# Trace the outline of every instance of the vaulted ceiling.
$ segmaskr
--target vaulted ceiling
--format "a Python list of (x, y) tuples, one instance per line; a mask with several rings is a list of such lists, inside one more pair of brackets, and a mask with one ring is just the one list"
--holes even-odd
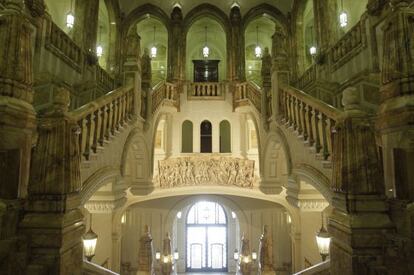
[(239, 4), (242, 14), (244, 14), (254, 7), (261, 4), (266, 3), (274, 6), (278, 8), (282, 13), (286, 14), (291, 11), (294, 0), (208, 0), (210, 1), (202, 0), (120, 0), (120, 6), (121, 10), (126, 16), (137, 7), (149, 3), (159, 7), (163, 10), (169, 15), (171, 12), (175, 4), (178, 4), (182, 7), (182, 11), (184, 15), (188, 13), (191, 9), (201, 4), (206, 3), (216, 6), (222, 10), (227, 14), (229, 14), (231, 8), (234, 3)]

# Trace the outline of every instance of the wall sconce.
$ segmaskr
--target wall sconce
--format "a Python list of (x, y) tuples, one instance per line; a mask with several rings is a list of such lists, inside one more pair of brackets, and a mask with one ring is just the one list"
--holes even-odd
[(155, 258), (158, 262), (159, 261), (161, 257), (161, 254), (158, 250), (155, 254)]

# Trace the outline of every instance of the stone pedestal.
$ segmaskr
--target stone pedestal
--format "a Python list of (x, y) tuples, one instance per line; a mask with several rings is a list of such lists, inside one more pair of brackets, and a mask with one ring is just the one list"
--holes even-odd
[(146, 224), (144, 234), (140, 239), (138, 258), (138, 270), (136, 274), (139, 275), (149, 275), (153, 274), (154, 271), (153, 266), (153, 258), (152, 260), (153, 254), (152, 239), (149, 228)]
[(333, 166), (333, 181), (332, 186), (334, 193), (332, 204), (334, 208), (329, 223), (329, 232), (332, 236), (330, 253), (331, 257), (331, 274), (380, 274), (384, 268), (384, 261), (385, 233), (391, 229), (392, 225), (387, 213), (388, 209), (384, 195), (384, 183), (381, 163), (375, 142), (374, 128), (367, 114), (360, 110), (358, 103), (357, 90), (351, 87), (344, 91), (343, 100), (345, 111), (342, 117), (338, 119), (335, 129), (334, 139)]
[(20, 225), (21, 230), (30, 240), (31, 257), (29, 263), (29, 267), (36, 266), (42, 266), (51, 274), (81, 274), (83, 258), (82, 254), (83, 246), (81, 237), (84, 232), (83, 216), (79, 208), (80, 200), (78, 193), (81, 187), (80, 170), (79, 136), (80, 130), (76, 120), (67, 113), (70, 100), (68, 90), (62, 89), (55, 95), (53, 107), (43, 114), (39, 114), (38, 125), (38, 141), (32, 155), (32, 167), (30, 175), (29, 193), (25, 215)]

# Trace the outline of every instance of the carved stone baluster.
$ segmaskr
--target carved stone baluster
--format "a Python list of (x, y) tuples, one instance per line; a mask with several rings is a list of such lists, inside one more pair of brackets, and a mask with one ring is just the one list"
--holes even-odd
[(287, 98), (288, 114), (288, 119), (287, 123), (289, 127), (293, 125), (293, 117), (292, 106), (292, 102), (293, 100), (291, 95), (289, 94), (287, 94)]
[(108, 109), (107, 105), (104, 105), (101, 109), (101, 114), (102, 118), (100, 134), (99, 139), (99, 143), (102, 147), (104, 145), (104, 141), (107, 134), (108, 115)]
[(319, 111), (315, 109), (314, 111), (314, 115), (315, 133), (315, 148), (317, 153), (319, 153), (322, 147), (321, 146), (320, 139), (319, 122)]
[(302, 105), (302, 103), (298, 98), (297, 103), (296, 109), (298, 124), (298, 134), (301, 135), (302, 135), (303, 131), (302, 120), (302, 109), (301, 111)]
[(114, 110), (113, 131), (114, 133), (119, 130), (119, 123), (118, 125), (119, 117), (119, 98), (115, 98), (113, 101), (114, 105)]
[(119, 98), (118, 96), (118, 104), (117, 121), (117, 126), (119, 130), (122, 126), (122, 97), (124, 96), (120, 96)]
[(301, 108), (303, 124), (303, 136), (305, 141), (307, 141), (308, 137), (308, 131), (306, 115), (306, 105), (303, 101), (301, 104)]
[(327, 160), (330, 155), (327, 138), (327, 131), (331, 132), (330, 131), (330, 130), (327, 126), (327, 116), (323, 113), (321, 113), (321, 118), (322, 134), (322, 138), (323, 154), (324, 160)]
[(307, 117), (309, 128), (309, 139), (308, 141), (310, 146), (313, 146), (314, 142), (314, 129), (312, 123), (312, 107), (308, 105), (307, 108)]
[(94, 117), (93, 113), (92, 113), (88, 115), (86, 119), (87, 123), (86, 124), (86, 131), (87, 131), (85, 135), (86, 137), (85, 151), (83, 155), (84, 155), (87, 160), (89, 160), (91, 152), (91, 148), (93, 141), (94, 125), (95, 127), (94, 121)]
[(97, 152), (98, 142), (98, 141), (100, 137), (101, 128), (102, 120), (101, 109), (97, 109), (94, 114), (95, 124), (93, 136), (92, 149), (95, 154)]
[(297, 99), (298, 98), (294, 97), (292, 99), (292, 105), (293, 121), (293, 129), (296, 130), (297, 130), (298, 126), (297, 115)]
[(113, 135), (112, 129), (113, 121), (113, 102), (111, 102), (106, 106), (108, 106), (107, 111), (108, 116), (107, 131), (106, 136), (108, 140), (112, 134)]
[(87, 135), (88, 131), (87, 126), (88, 128), (87, 118), (83, 118), (79, 123), (80, 129), (81, 127), (80, 142), (80, 152), (81, 156), (82, 154), (83, 156), (86, 151), (87, 141)]

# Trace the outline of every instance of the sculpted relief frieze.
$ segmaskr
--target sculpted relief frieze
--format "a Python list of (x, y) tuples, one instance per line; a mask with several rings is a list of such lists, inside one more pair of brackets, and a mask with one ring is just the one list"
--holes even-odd
[(168, 188), (181, 186), (204, 185), (219, 185), (234, 186), (248, 188), (252, 188), (255, 181), (254, 168), (254, 161), (245, 159), (228, 157), (213, 156), (197, 156), (174, 158), (159, 161), (159, 173), (156, 179), (161, 188)]

